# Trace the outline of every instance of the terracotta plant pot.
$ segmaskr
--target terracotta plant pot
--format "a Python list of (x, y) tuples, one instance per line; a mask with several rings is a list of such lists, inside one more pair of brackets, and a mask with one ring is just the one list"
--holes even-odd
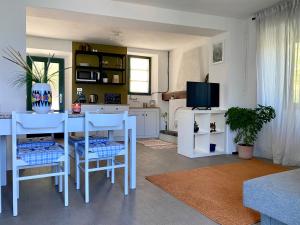
[(249, 146), (237, 145), (237, 147), (239, 158), (244, 159), (251, 159), (253, 156), (253, 146)]

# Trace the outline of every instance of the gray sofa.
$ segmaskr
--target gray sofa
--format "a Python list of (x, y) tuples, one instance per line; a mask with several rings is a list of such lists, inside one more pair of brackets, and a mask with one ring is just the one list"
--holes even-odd
[(289, 171), (275, 174), (253, 179), (248, 181), (244, 182), (243, 194), (244, 200), (244, 206), (252, 209), (257, 211), (261, 213), (261, 225), (300, 225), (300, 169), (299, 169)]

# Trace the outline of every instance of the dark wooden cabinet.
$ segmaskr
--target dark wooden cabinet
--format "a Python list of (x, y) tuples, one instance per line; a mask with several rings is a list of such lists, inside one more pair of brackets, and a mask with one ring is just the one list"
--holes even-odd
[[(81, 69), (95, 71), (100, 71), (100, 80), (96, 83), (103, 85), (126, 85), (126, 64), (127, 66), (126, 59), (126, 54), (122, 54), (102, 52), (98, 51), (97, 52), (91, 51), (75, 50), (75, 77), (76, 75), (76, 71)], [(107, 77), (107, 82), (102, 79)], [(75, 79), (76, 81), (76, 76)]]

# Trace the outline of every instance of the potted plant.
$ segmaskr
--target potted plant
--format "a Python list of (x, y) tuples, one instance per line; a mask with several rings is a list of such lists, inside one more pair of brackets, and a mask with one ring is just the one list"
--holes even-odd
[(51, 63), (52, 59), (54, 58), (54, 54), (49, 56), (45, 68), (42, 70), (36, 65), (30, 56), (28, 57), (31, 62), (32, 68), (29, 64), (26, 59), (22, 56), (20, 52), (12, 48), (9, 48), (3, 51), (6, 55), (2, 57), (22, 68), (23, 72), (19, 74), (19, 76), (11, 83), (15, 86), (21, 86), (25, 85), (29, 82), (33, 82), (31, 93), (32, 93), (31, 97), (32, 101), (32, 108), (35, 112), (40, 113), (47, 113), (51, 110), (52, 100), (52, 93), (50, 83), (53, 83), (55, 77), (60, 71), (56, 71), (50, 74), (49, 75), (49, 70)]
[(240, 158), (247, 159), (251, 159), (253, 156), (253, 147), (256, 140), (258, 132), (261, 131), (264, 124), (269, 122), (276, 117), (275, 110), (271, 106), (267, 106), (257, 105), (259, 106), (253, 109), (247, 108), (232, 107), (225, 113), (226, 121), (232, 131), (236, 132), (236, 137), (235, 135), (234, 141), (237, 145), (238, 153)]
[(165, 123), (165, 129), (167, 132), (168, 128), (167, 121), (168, 117), (168, 113), (166, 112), (165, 112), (161, 114), (161, 116), (163, 119)]

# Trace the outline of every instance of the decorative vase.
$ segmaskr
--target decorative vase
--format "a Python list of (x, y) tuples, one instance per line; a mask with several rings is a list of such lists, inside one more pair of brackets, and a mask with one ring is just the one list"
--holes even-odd
[(52, 103), (52, 93), (50, 85), (46, 83), (34, 83), (32, 87), (32, 108), (35, 112), (40, 114), (44, 114), (48, 113), (51, 109)]
[(241, 145), (237, 145), (238, 155), (239, 153), (239, 158), (244, 159), (251, 159), (253, 156), (253, 146), (247, 146)]

